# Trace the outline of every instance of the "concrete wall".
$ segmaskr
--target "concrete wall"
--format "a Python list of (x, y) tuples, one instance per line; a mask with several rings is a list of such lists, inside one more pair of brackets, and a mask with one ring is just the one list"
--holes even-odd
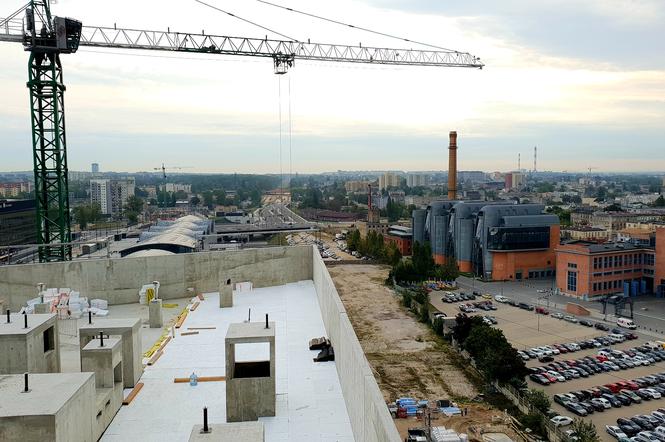
[(160, 298), (171, 299), (187, 296), (187, 287), (193, 287), (198, 292), (217, 292), (222, 279), (230, 278), (234, 281), (252, 281), (255, 287), (275, 286), (310, 279), (312, 272), (312, 250), (308, 246), (297, 247), (281, 247), (221, 252), (205, 252), (167, 256), (93, 260), (43, 264), (31, 264), (0, 267), (0, 294), (6, 299), (8, 307), (16, 312), (27, 300), (36, 297), (36, 284), (42, 282), (48, 287), (69, 287), (80, 291), (83, 296), (108, 300), (110, 304), (137, 303), (139, 287), (155, 280), (160, 281)]
[(323, 261), (318, 253), (312, 253), (312, 278), (314, 282), (326, 330), (335, 350), (335, 361), (352, 428), (356, 441), (371, 442), (399, 442), (400, 438), (372, 372), (332, 280)]

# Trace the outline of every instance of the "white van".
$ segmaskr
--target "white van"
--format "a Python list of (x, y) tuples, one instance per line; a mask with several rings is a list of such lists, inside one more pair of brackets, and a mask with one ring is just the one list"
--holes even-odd
[(630, 319), (626, 318), (621, 318), (617, 319), (617, 325), (620, 327), (630, 329), (636, 329), (637, 327), (635, 323)]

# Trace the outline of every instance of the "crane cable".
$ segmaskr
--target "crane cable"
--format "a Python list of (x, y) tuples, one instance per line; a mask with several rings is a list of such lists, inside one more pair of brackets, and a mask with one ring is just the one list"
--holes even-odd
[(292, 117), (291, 94), (291, 75), (288, 78), (288, 114), (289, 124), (288, 128), (289, 134), (289, 191), (291, 188), (291, 180), (293, 179), (292, 158)]
[(280, 202), (283, 197), (283, 180), (282, 157), (282, 108), (281, 85), (281, 76), (278, 76), (278, 94), (279, 116), (279, 158), (280, 180)]
[(241, 17), (218, 7), (205, 2), (200, 0), (194, 0), (194, 1), (210, 8), (218, 11), (228, 15), (232, 17), (260, 28), (267, 31), (278, 35), (291, 41), (300, 43), (300, 41), (292, 37), (269, 28), (247, 19)]
[(314, 14), (287, 7), (264, 0), (256, 0), (257, 2), (292, 12), (314, 18), (347, 27), (374, 34), (411, 43), (420, 45), (431, 48), (449, 52), (462, 53), (462, 52), (430, 44), (409, 39), (391, 34), (386, 33), (342, 22), (337, 20), (331, 19)]

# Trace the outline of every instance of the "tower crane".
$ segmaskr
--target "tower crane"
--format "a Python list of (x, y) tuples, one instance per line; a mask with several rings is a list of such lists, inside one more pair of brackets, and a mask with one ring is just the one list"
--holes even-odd
[(34, 174), (37, 211), (36, 223), (40, 262), (63, 261), (71, 259), (71, 238), (68, 188), (64, 96), (65, 88), (61, 55), (75, 53), (80, 46), (242, 56), (272, 58), (275, 74), (284, 74), (295, 65), (296, 59), (303, 60), (389, 65), (482, 68), (480, 59), (468, 53), (450, 50), (415, 50), (329, 44), (284, 40), (224, 36), (168, 31), (154, 31), (111, 27), (85, 26), (78, 20), (53, 16), (49, 0), (33, 0), (4, 19), (0, 19), (0, 41), (20, 43), (29, 54), (29, 80), (27, 84), (30, 91)]
[(163, 162), (161, 166), (162, 167), (154, 168), (153, 170), (162, 172), (162, 176), (165, 180), (167, 178), (166, 171), (169, 170), (182, 170), (186, 168), (184, 167), (166, 167)]

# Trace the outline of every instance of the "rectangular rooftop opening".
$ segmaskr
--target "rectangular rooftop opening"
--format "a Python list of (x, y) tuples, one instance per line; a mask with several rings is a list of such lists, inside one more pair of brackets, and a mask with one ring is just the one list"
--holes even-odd
[(55, 350), (54, 327), (52, 326), (43, 332), (43, 341), (44, 353)]
[(270, 377), (270, 361), (255, 361), (251, 362), (236, 362), (234, 366), (234, 378), (253, 378)]

